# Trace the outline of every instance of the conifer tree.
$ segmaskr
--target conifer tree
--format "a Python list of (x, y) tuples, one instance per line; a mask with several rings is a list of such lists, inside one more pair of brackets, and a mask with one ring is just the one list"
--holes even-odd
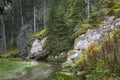
[(70, 29), (70, 33), (73, 34), (73, 30), (76, 25), (80, 22), (86, 18), (86, 12), (85, 8), (86, 8), (85, 0), (69, 0), (68, 5), (66, 17), (67, 17), (67, 24), (70, 28), (68, 29)]
[(52, 5), (49, 11), (48, 19), (47, 22), (48, 20), (47, 25), (48, 37), (46, 45), (46, 49), (48, 50), (45, 50), (49, 53), (53, 53), (54, 54), (60, 53), (70, 49), (71, 45), (70, 47), (70, 37), (71, 35), (69, 33), (69, 27), (66, 25), (65, 20), (65, 14), (64, 16), (65, 11), (64, 7), (59, 5), (60, 6), (58, 6), (54, 4), (55, 5)]

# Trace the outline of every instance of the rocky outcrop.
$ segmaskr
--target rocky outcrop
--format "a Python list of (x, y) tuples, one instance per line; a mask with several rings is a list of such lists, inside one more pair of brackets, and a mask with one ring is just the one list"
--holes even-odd
[(22, 27), (19, 34), (17, 38), (17, 47), (19, 50), (19, 57), (23, 57), (23, 58), (28, 56), (30, 45), (29, 47), (30, 42), (28, 41), (30, 41), (29, 37), (32, 33), (32, 26), (28, 24), (27, 24), (23, 26)]
[(108, 33), (112, 32), (113, 30), (114, 32), (114, 28), (119, 25), (120, 25), (120, 18), (119, 18), (115, 20), (114, 21), (114, 16), (110, 17), (109, 17), (105, 20), (107, 21), (103, 21), (105, 22), (99, 26), (101, 27), (94, 29), (88, 29), (86, 33), (79, 36), (76, 40), (74, 46), (74, 53), (72, 55), (68, 56), (67, 61), (71, 62), (72, 60), (76, 58), (81, 54), (83, 53), (84, 50), (85, 52), (85, 48), (86, 49), (90, 46), (91, 42), (92, 44), (96, 44), (102, 37), (108, 35)]
[(40, 58), (46, 56), (46, 54), (44, 52), (43, 46), (47, 38), (47, 37), (42, 38), (44, 39), (39, 40), (38, 38), (34, 39), (34, 40), (31, 47), (30, 52), (30, 56), (28, 57), (33, 58)]

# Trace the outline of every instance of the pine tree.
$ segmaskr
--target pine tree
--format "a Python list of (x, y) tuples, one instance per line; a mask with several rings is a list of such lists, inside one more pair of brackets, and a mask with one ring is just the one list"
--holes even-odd
[(48, 22), (47, 23), (48, 37), (46, 45), (46, 49), (48, 50), (45, 50), (49, 53), (55, 54), (63, 52), (69, 50), (71, 48), (70, 43), (70, 36), (72, 35), (69, 35), (69, 28), (66, 24), (65, 15), (64, 16), (65, 11), (64, 7), (60, 5), (61, 6), (56, 6), (55, 4), (51, 6), (51, 8), (49, 12), (48, 20), (47, 20)]
[(66, 15), (67, 19), (67, 24), (70, 28), (68, 29), (70, 29), (70, 33), (73, 34), (73, 30), (76, 25), (80, 22), (82, 22), (82, 19), (83, 21), (86, 17), (86, 12), (85, 8), (86, 8), (85, 0), (69, 0), (67, 11)]

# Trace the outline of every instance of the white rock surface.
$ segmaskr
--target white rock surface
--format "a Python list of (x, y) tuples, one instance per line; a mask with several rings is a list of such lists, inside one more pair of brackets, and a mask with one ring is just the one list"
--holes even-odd
[(30, 55), (32, 56), (36, 56), (40, 54), (41, 54), (41, 53), (43, 50), (43, 46), (47, 38), (47, 37), (46, 37), (41, 40), (36, 39), (38, 38), (35, 39), (30, 50)]
[(86, 33), (81, 35), (78, 35), (80, 36), (76, 39), (79, 41), (75, 42), (74, 46), (74, 50), (78, 50), (77, 49), (79, 50), (80, 48), (80, 52), (78, 51), (79, 52), (74, 52), (72, 55), (68, 56), (68, 57), (67, 61), (70, 62), (72, 62), (70, 61), (76, 58), (81, 54), (82, 54), (82, 50), (85, 49), (87, 49), (89, 47), (90, 43), (96, 44), (103, 36), (111, 32), (112, 31), (114, 31), (114, 28), (119, 25), (120, 25), (120, 18), (119, 18), (115, 20), (113, 20), (114, 18), (114, 16), (110, 17), (107, 17), (106, 21), (104, 21), (104, 23), (100, 25), (100, 27), (96, 29), (88, 29)]

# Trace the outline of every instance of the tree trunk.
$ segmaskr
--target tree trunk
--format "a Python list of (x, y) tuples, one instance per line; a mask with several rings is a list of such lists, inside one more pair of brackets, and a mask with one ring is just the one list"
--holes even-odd
[(34, 32), (35, 34), (37, 30), (36, 27), (36, 1), (34, 0)]
[(3, 44), (3, 50), (6, 51), (6, 39), (5, 30), (5, 26), (3, 16), (1, 17), (2, 27), (2, 32)]
[[(14, 34), (13, 36), (14, 30), (14, 28), (10, 28), (12, 29), (11, 32), (11, 42), (10, 40), (11, 45), (13, 45), (14, 39)], [(12, 26), (14, 26), (14, 16), (12, 16)]]
[(46, 26), (46, 0), (44, 0), (44, 30)]
[(21, 23), (22, 27), (24, 23), (23, 22), (23, 17), (22, 6), (22, 0), (20, 0), (20, 9), (21, 21)]
[(90, 18), (90, 0), (88, 0), (87, 3), (88, 4), (87, 7), (87, 17)]

